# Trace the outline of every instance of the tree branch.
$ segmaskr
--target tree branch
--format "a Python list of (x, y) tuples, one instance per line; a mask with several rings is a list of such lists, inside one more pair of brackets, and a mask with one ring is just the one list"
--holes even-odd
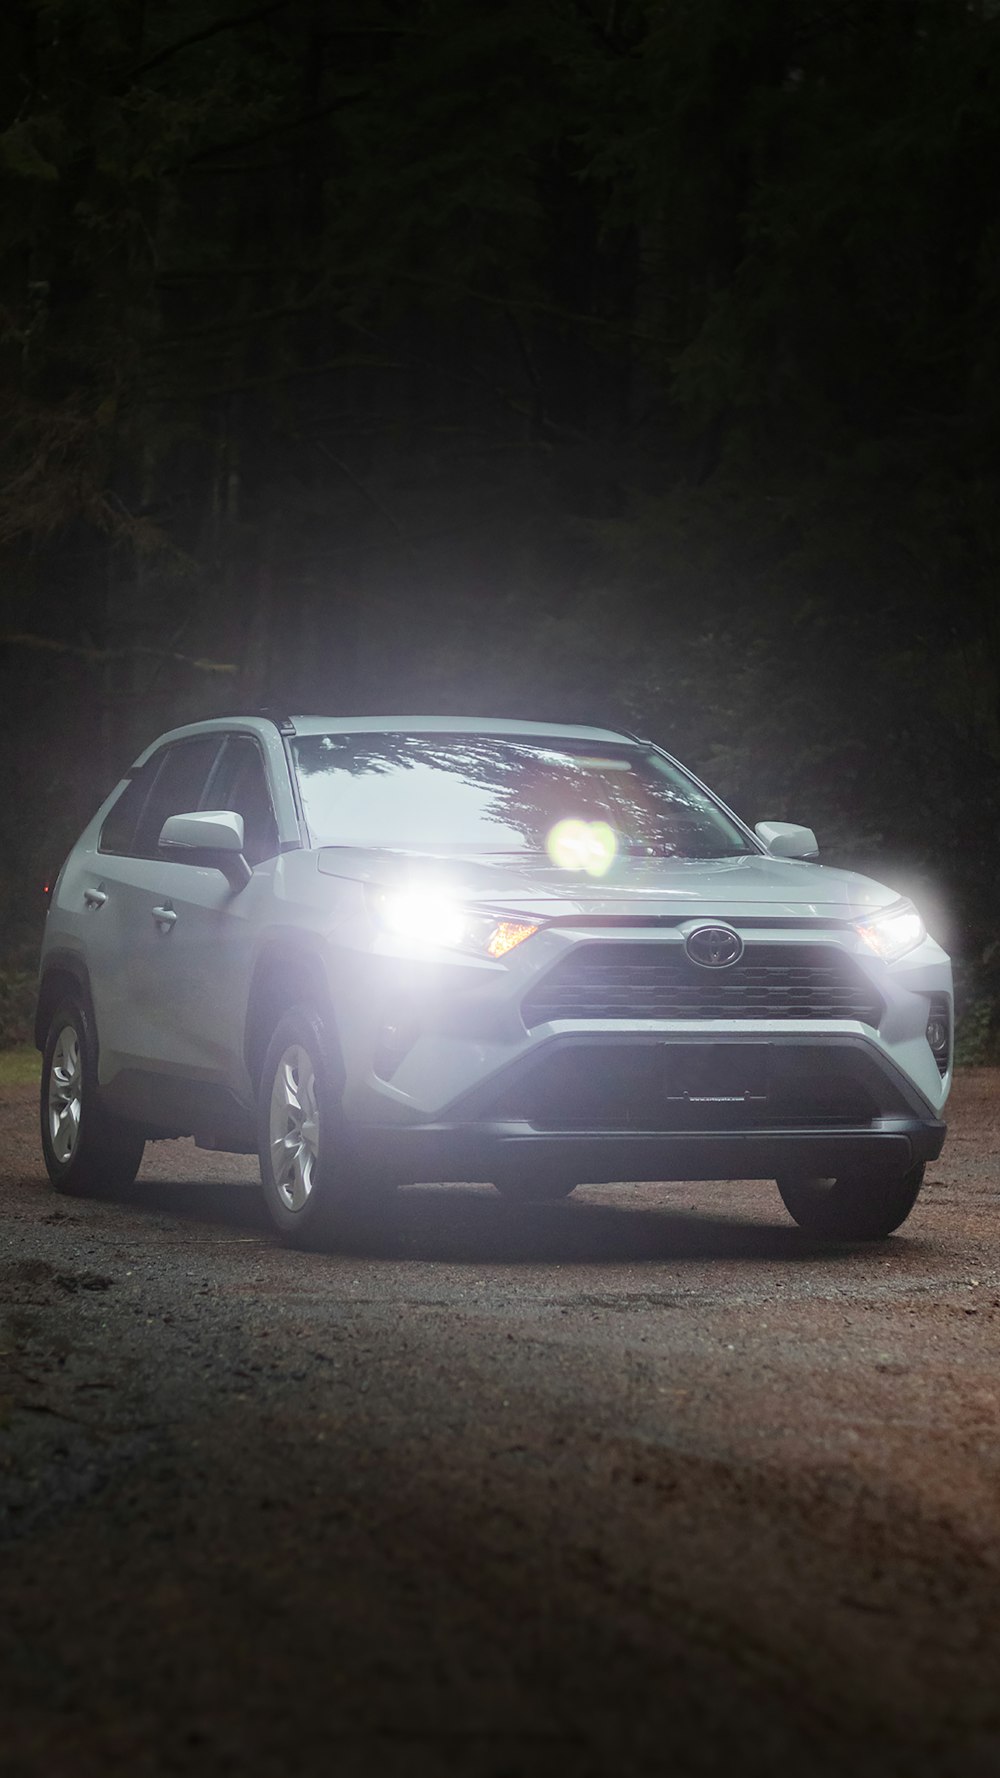
[(676, 345), (662, 336), (654, 335), (611, 317), (573, 311), (554, 304), (526, 297), (497, 295), (466, 284), (460, 280), (428, 274), (408, 273), (394, 269), (386, 271), (385, 276), (398, 282), (445, 289), (484, 305), (507, 311), (516, 309), (549, 317), (579, 326), (602, 329), (619, 337), (662, 348), (676, 349)]
[(290, 382), (304, 378), (318, 377), (336, 370), (366, 368), (401, 370), (404, 366), (401, 360), (371, 356), (352, 355), (310, 365), (294, 366), (282, 370), (216, 386), (183, 388), (160, 394), (153, 391), (144, 398), (147, 403), (158, 406), (207, 400)]
[(196, 45), (224, 32), (261, 21), (290, 4), (290, 0), (269, 0), (268, 4), (246, 13), (228, 15), (197, 32), (166, 46), (131, 71), (131, 78), (135, 79), (161, 64), (169, 58), (189, 47)]
[(184, 161), (173, 164), (165, 169), (166, 176), (180, 174), (209, 160), (216, 155), (253, 147), (260, 143), (305, 127), (322, 120), (358, 100), (359, 94), (347, 99), (342, 95), (334, 101), (296, 118), (275, 124), (266, 129), (244, 137), (230, 140), (201, 150)]
[(213, 674), (236, 675), (239, 670), (236, 664), (218, 662), (141, 644), (118, 648), (101, 649), (97, 647), (63, 643), (55, 639), (21, 632), (13, 633), (0, 633), (0, 645), (19, 646), (64, 655), (68, 655), (94, 663), (101, 663), (140, 655), (178, 662), (201, 672)]
[(392, 512), (355, 473), (343, 460), (336, 455), (324, 441), (313, 439), (314, 448), (327, 458), (330, 462), (361, 495), (385, 521), (396, 535), (415, 564), (419, 562), (419, 555), (408, 533)]
[(331, 298), (320, 285), (306, 298), (299, 302), (281, 305), (267, 310), (260, 310), (239, 318), (214, 321), (156, 340), (149, 349), (153, 355), (195, 339), (243, 332), (264, 323), (310, 312)]

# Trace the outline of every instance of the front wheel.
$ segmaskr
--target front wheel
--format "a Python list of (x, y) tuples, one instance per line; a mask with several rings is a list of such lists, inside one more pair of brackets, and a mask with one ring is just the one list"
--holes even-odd
[(924, 1178), (924, 1165), (919, 1163), (900, 1176), (854, 1174), (831, 1179), (798, 1175), (778, 1177), (777, 1184), (783, 1203), (795, 1221), (807, 1232), (821, 1237), (851, 1240), (879, 1239), (889, 1235), (903, 1223), (916, 1202)]
[(62, 1193), (81, 1194), (96, 1190), (124, 1190), (135, 1180), (144, 1152), (145, 1139), (142, 1132), (111, 1114), (99, 1101), (97, 1087), (97, 1045), (90, 1014), (82, 1002), (67, 1000), (56, 1009), (50, 1022), (43, 1051), (40, 1099), (40, 1120), (43, 1155), (51, 1184)]
[(271, 1218), (282, 1239), (291, 1246), (318, 1247), (331, 1245), (352, 1219), (372, 1211), (392, 1189), (373, 1175), (356, 1152), (341, 1106), (342, 1072), (336, 1047), (319, 1012), (301, 1005), (288, 1012), (276, 1026), (264, 1060), (258, 1096), (258, 1146), (263, 1193)]

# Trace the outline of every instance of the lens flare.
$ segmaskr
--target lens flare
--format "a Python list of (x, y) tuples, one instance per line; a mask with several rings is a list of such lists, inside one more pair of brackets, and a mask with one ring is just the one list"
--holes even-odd
[(569, 818), (559, 822), (550, 831), (546, 839), (546, 849), (553, 864), (560, 869), (601, 877), (610, 869), (617, 853), (617, 843), (614, 831), (608, 823)]

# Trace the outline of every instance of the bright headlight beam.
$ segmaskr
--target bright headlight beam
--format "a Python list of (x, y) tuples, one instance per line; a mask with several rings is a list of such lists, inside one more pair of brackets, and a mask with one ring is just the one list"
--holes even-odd
[(430, 895), (414, 892), (383, 891), (377, 898), (377, 910), (381, 923), (393, 935), (416, 943), (451, 947), (462, 944), (464, 913), (457, 905)]
[(377, 889), (369, 891), (369, 902), (376, 920), (384, 931), (418, 950), (442, 948), (470, 951), (499, 960), (538, 930), (537, 923), (502, 917), (492, 912), (480, 912), (426, 891)]
[(926, 935), (926, 928), (915, 908), (907, 907), (871, 918), (867, 921), (855, 922), (855, 929), (870, 950), (887, 962), (894, 962), (922, 943)]

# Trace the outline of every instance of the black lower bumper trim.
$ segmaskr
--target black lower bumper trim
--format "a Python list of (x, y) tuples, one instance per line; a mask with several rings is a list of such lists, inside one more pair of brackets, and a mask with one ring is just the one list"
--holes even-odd
[(741, 1179), (770, 1179), (787, 1172), (834, 1178), (852, 1172), (893, 1175), (939, 1156), (947, 1126), (938, 1121), (894, 1117), (864, 1128), (751, 1130), (702, 1133), (541, 1132), (528, 1125), (503, 1123), (456, 1126), (435, 1125), (356, 1128), (359, 1149), (407, 1180), (492, 1180), (498, 1171), (555, 1172), (579, 1182)]

